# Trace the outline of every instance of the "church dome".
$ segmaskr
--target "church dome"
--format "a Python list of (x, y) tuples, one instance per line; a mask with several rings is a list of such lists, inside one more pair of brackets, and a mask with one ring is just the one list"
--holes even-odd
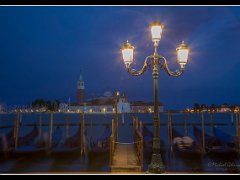
[(106, 91), (105, 93), (104, 91), (104, 96), (107, 97), (112, 97), (113, 96), (111, 91)]

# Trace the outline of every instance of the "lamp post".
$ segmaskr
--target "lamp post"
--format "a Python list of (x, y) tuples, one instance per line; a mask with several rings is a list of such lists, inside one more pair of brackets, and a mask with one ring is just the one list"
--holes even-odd
[(161, 173), (165, 171), (165, 168), (163, 164), (160, 152), (160, 123), (158, 105), (158, 67), (161, 70), (165, 70), (168, 75), (176, 77), (180, 76), (183, 72), (188, 59), (189, 49), (187, 45), (183, 42), (176, 48), (178, 64), (180, 65), (180, 70), (175, 70), (173, 73), (169, 68), (166, 59), (164, 56), (158, 54), (157, 50), (161, 37), (163, 26), (159, 22), (155, 21), (150, 25), (151, 31), (152, 39), (154, 47), (154, 51), (153, 55), (147, 56), (145, 59), (144, 64), (141, 70), (136, 70), (131, 68), (131, 65), (133, 62), (134, 47), (127, 41), (121, 48), (123, 59), (126, 66), (127, 72), (134, 76), (139, 76), (143, 74), (148, 68), (149, 70), (153, 69), (152, 76), (153, 74), (154, 88), (154, 121), (153, 119), (154, 126), (153, 149), (153, 151), (151, 163), (148, 168), (149, 172), (154, 173)]

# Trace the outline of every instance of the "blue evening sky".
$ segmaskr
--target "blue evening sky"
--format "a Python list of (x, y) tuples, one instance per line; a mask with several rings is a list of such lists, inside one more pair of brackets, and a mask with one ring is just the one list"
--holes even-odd
[(190, 46), (191, 52), (185, 73), (182, 77), (178, 78), (169, 77), (164, 71), (159, 71), (159, 100), (163, 102), (166, 108), (181, 108), (192, 107), (195, 102), (202, 103), (209, 105), (213, 103), (218, 104), (224, 103), (235, 104), (240, 104), (240, 6), (234, 7), (194, 7), (190, 6), (170, 7), (159, 6), (141, 7), (120, 6), (110, 7), (79, 6), (71, 7), (45, 7), (37, 6), (33, 7), (0, 7), (0, 103), (8, 106), (29, 104), (38, 97), (52, 100), (59, 99), (65, 103), (70, 96), (73, 103), (76, 98), (76, 84), (82, 69), (85, 85), (85, 99), (89, 99), (92, 95), (98, 96), (108, 89), (113, 91), (117, 89), (126, 94), (130, 100), (138, 100), (153, 101), (153, 84), (151, 71), (147, 71), (142, 77), (133, 77), (126, 72), (119, 49), (127, 38), (135, 47), (135, 68), (140, 68), (143, 64), (144, 58), (153, 53), (153, 48), (148, 24), (157, 19), (165, 25), (159, 47), (159, 53), (165, 56), (171, 69), (174, 70), (178, 68), (175, 49), (183, 39)]

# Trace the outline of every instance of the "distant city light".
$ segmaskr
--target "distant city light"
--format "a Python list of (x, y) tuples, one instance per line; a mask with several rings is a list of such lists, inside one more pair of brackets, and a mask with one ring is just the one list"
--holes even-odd
[(106, 112), (106, 108), (103, 108), (102, 111), (105, 112)]

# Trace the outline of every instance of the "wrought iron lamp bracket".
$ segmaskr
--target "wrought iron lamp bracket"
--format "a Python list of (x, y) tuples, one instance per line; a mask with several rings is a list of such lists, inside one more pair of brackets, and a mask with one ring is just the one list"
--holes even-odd
[(153, 65), (153, 56), (151, 55), (152, 56), (147, 56), (145, 59), (144, 64), (141, 70), (131, 69), (131, 66), (128, 66), (127, 69), (128, 73), (132, 75), (133, 76), (139, 76), (145, 73), (147, 69), (148, 70), (151, 70), (151, 66)]
[[(184, 69), (182, 68), (179, 70), (171, 71), (168, 66), (166, 58), (161, 55), (159, 57), (160, 61), (162, 64), (160, 66), (161, 71), (163, 68), (169, 76), (177, 77), (182, 75), (184, 71)], [(162, 63), (161, 61), (162, 59)]]

